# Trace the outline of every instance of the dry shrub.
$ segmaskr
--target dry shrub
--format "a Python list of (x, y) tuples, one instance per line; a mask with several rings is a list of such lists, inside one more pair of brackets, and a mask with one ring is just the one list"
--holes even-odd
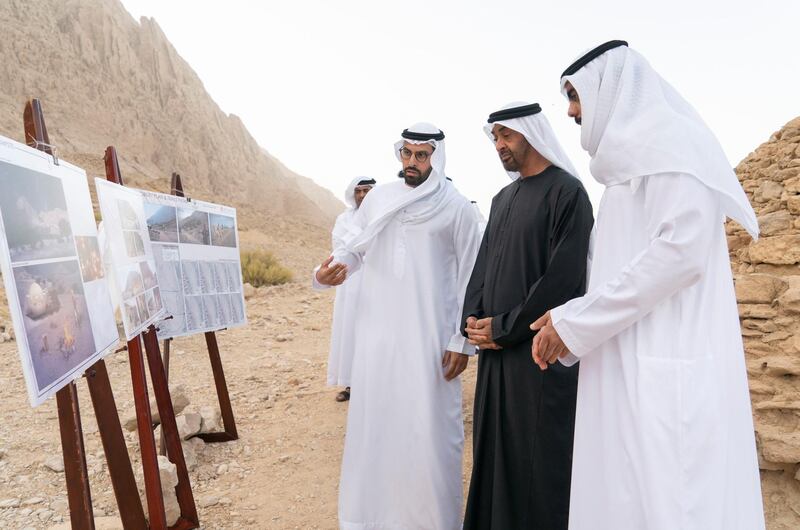
[(255, 251), (246, 251), (242, 253), (241, 261), (243, 281), (250, 284), (254, 287), (259, 287), (267, 285), (277, 285), (286, 283), (292, 280), (292, 275), (291, 271), (279, 263), (277, 259), (269, 252), (261, 250)]

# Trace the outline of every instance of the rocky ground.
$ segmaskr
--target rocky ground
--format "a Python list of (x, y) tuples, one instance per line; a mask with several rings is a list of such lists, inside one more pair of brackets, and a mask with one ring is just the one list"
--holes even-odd
[[(267, 529), (335, 529), (338, 479), (347, 405), (334, 402), (335, 390), (325, 387), (325, 377), (332, 292), (317, 294), (301, 283), (258, 289), (248, 300), (249, 326), (220, 333), (218, 338), (240, 437), (238, 441), (208, 445), (196, 439), (186, 451), (194, 462), (190, 475), (202, 527), (208, 529), (262, 528)], [(67, 529), (68, 511), (54, 399), (33, 410), (28, 405), (14, 341), (0, 344), (0, 355), (5, 360), (0, 367), (0, 415), (4, 420), (0, 427), (0, 527), (11, 529)], [(217, 407), (213, 381), (202, 336), (176, 340), (172, 347), (170, 382), (185, 389), (177, 391), (175, 401), (190, 401), (180, 416), (192, 418), (205, 407)], [(101, 528), (121, 528), (85, 381), (78, 381), (94, 507)], [(117, 353), (106, 358), (122, 422), (131, 415), (133, 406), (127, 353)], [(476, 364), (472, 363), (465, 373), (465, 427), (469, 435)], [(137, 434), (124, 428), (135, 470), (139, 468)], [(470, 464), (465, 458), (465, 478)], [(468, 441), (465, 454), (472, 451)]]

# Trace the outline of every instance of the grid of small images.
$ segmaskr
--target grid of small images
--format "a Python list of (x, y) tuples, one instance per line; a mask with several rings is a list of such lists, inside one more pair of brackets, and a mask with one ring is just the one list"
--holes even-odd
[(155, 260), (150, 242), (150, 235), (140, 191), (115, 184), (98, 178), (96, 182), (98, 198), (111, 253), (111, 262), (120, 296), (120, 311), (127, 340), (131, 340), (137, 335), (159, 320), (166, 314), (157, 277)]
[(240, 263), (236, 261), (200, 261), (189, 260), (181, 262), (183, 294), (185, 304), (186, 332), (190, 333), (232, 326), (243, 322), (245, 317), (240, 274)]
[(236, 224), (236, 213), (234, 208), (158, 193), (142, 192), (148, 233), (152, 246), (162, 299), (167, 312), (172, 318), (163, 322), (159, 329), (159, 338), (170, 338), (207, 331), (212, 331), (246, 324)]

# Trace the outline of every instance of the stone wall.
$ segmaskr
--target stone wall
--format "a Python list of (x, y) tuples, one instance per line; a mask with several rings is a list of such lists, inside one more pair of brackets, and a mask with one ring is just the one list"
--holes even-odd
[(729, 222), (727, 229), (746, 355), (757, 437), (764, 501), (770, 530), (800, 529), (800, 117), (790, 122), (741, 162), (735, 170), (757, 214), (761, 231), (761, 238), (755, 243), (737, 223)]

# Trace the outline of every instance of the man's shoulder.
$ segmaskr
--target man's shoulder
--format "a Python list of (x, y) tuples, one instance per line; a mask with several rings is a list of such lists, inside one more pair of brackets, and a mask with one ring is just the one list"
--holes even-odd
[(398, 180), (392, 182), (380, 184), (372, 188), (366, 195), (364, 199), (364, 204), (368, 201), (373, 202), (379, 198), (392, 195), (403, 192), (406, 187), (402, 180)]
[(450, 199), (448, 210), (461, 212), (466, 211), (472, 212), (474, 208), (472, 201), (462, 194), (458, 189), (454, 187), (455, 194), (454, 192)]
[(386, 194), (390, 194), (401, 193), (409, 190), (403, 179), (399, 179), (394, 181), (378, 185), (373, 188), (367, 195), (368, 196), (373, 193), (377, 192), (379, 196)]
[(452, 199), (456, 204), (461, 205), (471, 205), (471, 201), (464, 195), (454, 186), (451, 185), (453, 189), (454, 193)]
[(580, 190), (585, 190), (582, 181), (578, 178), (570, 173), (558, 167), (553, 166), (551, 171), (553, 181), (562, 191), (569, 192)]
[(512, 188), (517, 185), (516, 179), (512, 181), (504, 186), (497, 192), (493, 198), (493, 202), (497, 200), (507, 194), (511, 193)]
[(407, 188), (402, 181), (397, 181), (378, 185), (371, 189), (364, 199), (358, 211), (363, 210), (363, 214), (369, 219), (371, 215), (375, 215), (376, 207), (378, 210), (393, 197), (403, 193)]
[(337, 216), (335, 221), (338, 222), (345, 221), (354, 215), (355, 211), (352, 207), (347, 207), (346, 209)]

